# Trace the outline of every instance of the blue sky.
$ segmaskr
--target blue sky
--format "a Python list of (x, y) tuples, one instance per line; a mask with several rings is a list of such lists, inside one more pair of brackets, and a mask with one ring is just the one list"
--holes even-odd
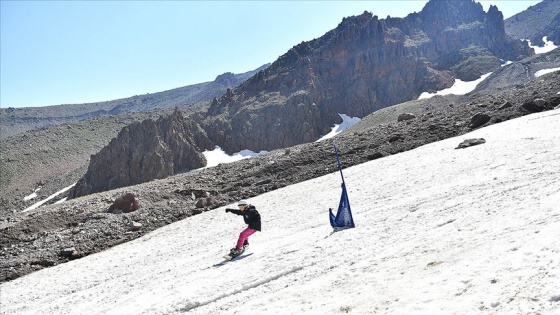
[[(106, 101), (165, 90), (214, 80), (216, 76), (225, 72), (242, 73), (274, 61), (295, 45), (321, 36), (338, 25), (344, 17), (355, 15), (368, 11), (380, 17), (403, 17), (410, 13), (420, 11), (427, 1), (166, 1), (1, 1), (0, 90), (0, 104), (1, 108), (42, 106)], [(507, 18), (540, 1), (480, 1), (486, 11), (491, 3), (497, 5)]]

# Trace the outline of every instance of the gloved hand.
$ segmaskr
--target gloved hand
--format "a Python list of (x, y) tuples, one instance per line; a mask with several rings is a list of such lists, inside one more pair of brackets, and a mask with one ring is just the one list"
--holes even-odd
[(226, 213), (231, 211), (231, 209), (225, 209), (225, 211)]

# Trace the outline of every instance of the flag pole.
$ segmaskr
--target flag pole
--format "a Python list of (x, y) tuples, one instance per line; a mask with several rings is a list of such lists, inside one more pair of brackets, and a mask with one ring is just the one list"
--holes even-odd
[(334, 229), (334, 232), (342, 230), (348, 228), (353, 228), (355, 227), (351, 213), (350, 204), (346, 190), (344, 177), (342, 171), (342, 166), (340, 162), (338, 150), (333, 140), (333, 146), (337, 161), (338, 166), (342, 180), (341, 189), (342, 187), (342, 194), (339, 203), (337, 214), (335, 216), (332, 212), (332, 208), (329, 209), (329, 217), (331, 225)]
[(343, 185), (345, 185), (344, 177), (342, 172), (342, 168), (339, 157), (338, 150), (334, 142), (333, 141), (333, 145), (337, 161), (338, 168), (340, 172), (342, 180)]

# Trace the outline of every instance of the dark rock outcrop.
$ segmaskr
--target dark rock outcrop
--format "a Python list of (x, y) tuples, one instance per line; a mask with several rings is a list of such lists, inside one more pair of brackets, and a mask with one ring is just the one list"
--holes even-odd
[(546, 101), (542, 99), (538, 98), (540, 99), (536, 99), (528, 101), (527, 101), (521, 105), (521, 110), (525, 110), (532, 113), (540, 112), (544, 110), (545, 110), (545, 108), (549, 107)]
[(490, 121), (491, 117), (488, 115), (484, 113), (476, 113), (471, 119), (469, 127), (472, 128), (476, 128), (480, 127)]
[(513, 105), (508, 101), (505, 102), (497, 109), (501, 110), (512, 107)]
[(502, 13), (493, 5), (486, 14), (481, 5), (470, 0), (431, 0), (420, 13), (411, 14), (404, 18), (380, 19), (367, 11), (361, 15), (346, 18), (334, 29), (317, 39), (296, 45), (266, 69), (261, 71), (211, 104), (209, 110), (200, 114), (204, 128), (213, 142), (219, 145), (229, 154), (245, 149), (256, 151), (281, 148), (312, 141), (329, 132), (333, 124), (340, 122), (339, 112), (354, 117), (363, 117), (379, 109), (416, 98), (424, 91), (432, 92), (451, 86), (456, 78), (471, 80), (483, 74), (500, 68), (500, 59), (516, 60), (533, 53), (526, 43), (509, 38), (505, 32)]
[(191, 119), (183, 117), (180, 111), (176, 110), (172, 115), (160, 118), (156, 121), (149, 119), (124, 127), (116, 138), (112, 139), (110, 143), (97, 154), (91, 156), (91, 160), (86, 174), (78, 182), (69, 194), (70, 199), (93, 193), (141, 183), (156, 179), (164, 178), (178, 173), (206, 166), (206, 160), (201, 151), (214, 149), (214, 144), (210, 141), (197, 123)]

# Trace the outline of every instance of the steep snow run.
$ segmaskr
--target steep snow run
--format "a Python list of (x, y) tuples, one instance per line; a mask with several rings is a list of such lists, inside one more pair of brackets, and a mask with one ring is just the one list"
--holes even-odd
[[(336, 206), (341, 192), (338, 172), (287, 187), (249, 199), (261, 212), (263, 231), (250, 237), (250, 250), (236, 261), (220, 264), (244, 226), (240, 217), (226, 213), (220, 208), (168, 225), (138, 239), (81, 259), (39, 271), (0, 285), (1, 314), (204, 314), (560, 314), (560, 144), (560, 111), (553, 110), (497, 124), (409, 151), (348, 168), (343, 170), (356, 228), (331, 234), (327, 208)], [(456, 149), (459, 143), (469, 138), (484, 138), (486, 143), (464, 149)]]

